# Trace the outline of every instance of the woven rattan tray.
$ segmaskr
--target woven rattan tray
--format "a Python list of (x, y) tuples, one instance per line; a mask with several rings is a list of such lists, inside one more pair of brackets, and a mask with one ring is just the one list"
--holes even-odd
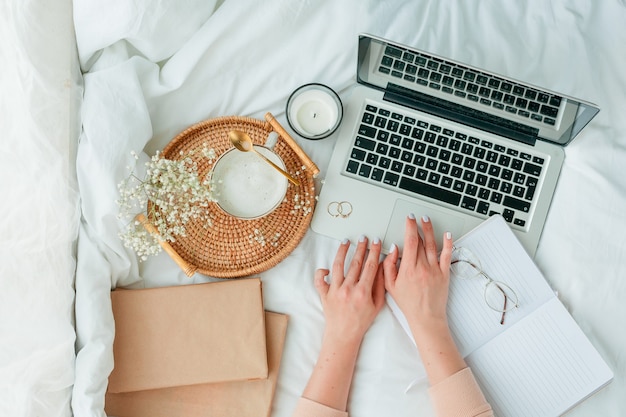
[[(289, 183), (285, 199), (273, 212), (259, 219), (244, 220), (233, 217), (222, 211), (214, 202), (208, 208), (212, 224), (209, 228), (191, 221), (186, 227), (186, 237), (178, 237), (175, 242), (164, 243), (164, 248), (190, 277), (195, 272), (218, 278), (235, 278), (260, 273), (278, 264), (296, 247), (306, 232), (310, 223), (315, 202), (314, 176), (319, 172), (317, 167), (275, 119), (269, 112), (264, 121), (246, 117), (224, 117), (207, 120), (190, 127), (175, 137), (163, 150), (162, 156), (176, 161), (181, 153), (188, 155), (193, 149), (197, 155), (205, 145), (214, 150), (217, 156), (232, 147), (227, 134), (233, 129), (247, 132), (255, 144), (264, 144), (270, 132), (275, 131), (280, 136), (273, 150), (284, 160), (287, 171), (300, 180), (300, 187)], [(198, 157), (198, 173), (202, 177), (211, 171), (213, 162)]]

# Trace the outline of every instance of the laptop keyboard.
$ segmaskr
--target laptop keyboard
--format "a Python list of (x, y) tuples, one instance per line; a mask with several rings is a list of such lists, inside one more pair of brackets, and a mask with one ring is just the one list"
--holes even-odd
[(461, 210), (485, 218), (499, 212), (511, 224), (524, 228), (528, 221), (545, 159), (536, 155), (461, 132), (456, 131), (381, 107), (368, 104), (364, 108), (360, 125), (345, 168), (345, 173), (356, 178), (407, 194), (425, 196)]
[(379, 72), (435, 90), (450, 94), (471, 103), (479, 103), (487, 107), (491, 107), (507, 114), (513, 114), (540, 122), (550, 126), (555, 126), (562, 97), (533, 89), (510, 81), (425, 54), (401, 49), (393, 46), (387, 46), (380, 62)]

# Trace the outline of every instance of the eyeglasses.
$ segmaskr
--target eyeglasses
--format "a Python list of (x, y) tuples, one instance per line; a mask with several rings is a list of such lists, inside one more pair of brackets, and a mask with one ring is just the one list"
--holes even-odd
[(492, 279), (481, 267), (479, 258), (472, 252), (468, 249), (463, 247), (453, 247), (450, 270), (457, 278), (469, 279), (477, 277), (482, 277), (487, 280), (484, 291), (484, 298), (488, 307), (494, 310), (502, 313), (500, 324), (504, 325), (505, 314), (513, 309), (518, 307), (518, 297), (515, 291), (509, 286), (503, 282)]

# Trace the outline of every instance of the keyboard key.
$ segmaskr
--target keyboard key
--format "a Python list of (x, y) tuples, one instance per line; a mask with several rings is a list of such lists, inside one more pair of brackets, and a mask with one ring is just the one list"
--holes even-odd
[(391, 172), (387, 172), (384, 177), (383, 182), (388, 185), (395, 186), (397, 187), (400, 176), (397, 174)]
[(367, 153), (363, 150), (359, 149), (353, 149), (351, 153), (351, 158), (360, 161), (364, 161)]
[(378, 141), (387, 142), (389, 138), (389, 132), (383, 130), (379, 130), (376, 136), (376, 138)]
[(362, 164), (361, 165), (359, 169), (358, 174), (358, 175), (367, 178), (369, 178), (372, 168), (370, 165)]
[(380, 182), (382, 179), (385, 171), (382, 170), (378, 168), (374, 168), (372, 172), (371, 178), (372, 180)]
[(366, 112), (363, 115), (362, 122), (368, 124), (372, 124), (372, 123), (374, 120), (374, 114)]
[(476, 199), (471, 197), (465, 196), (462, 201), (460, 206), (468, 210), (474, 211), (478, 202)]
[(358, 162), (353, 160), (349, 160), (348, 165), (347, 163), (346, 171), (350, 173), (354, 173), (356, 174), (358, 172), (359, 164)]
[(526, 162), (524, 165), (523, 172), (527, 173), (528, 174), (536, 176), (540, 176), (542, 168), (541, 166)]
[(359, 135), (365, 136), (367, 137), (374, 138), (376, 134), (376, 129), (370, 126), (362, 125), (360, 125), (358, 132)]
[(385, 155), (387, 154), (389, 149), (389, 145), (382, 143), (378, 143), (376, 147), (376, 153), (377, 153), (381, 155)]
[(550, 99), (549, 104), (556, 107), (560, 106), (561, 100), (561, 98), (557, 96), (552, 96)]
[(410, 164), (406, 164), (404, 167), (403, 174), (408, 176), (412, 177), (415, 175), (416, 171), (417, 170), (415, 166)]
[(428, 182), (433, 183), (431, 184), (436, 185), (439, 183), (441, 176), (440, 174), (433, 172), (431, 172), (428, 177)]
[(367, 157), (366, 162), (371, 165), (377, 165), (379, 157), (380, 156), (374, 153), (368, 153)]
[(376, 146), (376, 142), (372, 140), (360, 137), (357, 137), (355, 141), (355, 146), (368, 150), (372, 151), (374, 150)]
[(556, 117), (558, 113), (558, 108), (553, 107), (545, 105), (542, 105), (540, 109), (540, 114), (544, 116), (551, 117)]
[(509, 209), (505, 209), (502, 214), (503, 218), (509, 223), (513, 221), (514, 213), (513, 211)]
[(493, 191), (491, 194), (490, 201), (496, 204), (500, 204), (503, 198), (503, 194), (499, 193), (500, 192)]
[(385, 54), (389, 55), (396, 58), (401, 58), (402, 56), (402, 50), (393, 46), (389, 45), (387, 45), (387, 47), (385, 49)]
[(484, 201), (480, 201), (478, 204), (476, 211), (481, 214), (487, 215), (489, 211), (489, 207), (490, 205), (489, 203)]
[(500, 85), (500, 81), (496, 79), (492, 78), (491, 78), (488, 83), (489, 87), (496, 88), (498, 88)]
[(547, 94), (543, 93), (539, 93), (537, 97), (537, 100), (542, 103), (548, 103), (549, 101), (549, 97)]
[(517, 199), (510, 196), (506, 196), (503, 200), (503, 205), (504, 205), (511, 208), (525, 212), (529, 212), (530, 208), (530, 204), (529, 202)]
[(461, 194), (422, 182), (411, 179), (406, 177), (402, 177), (399, 183), (399, 188), (441, 201), (457, 206), (458, 206), (461, 201)]

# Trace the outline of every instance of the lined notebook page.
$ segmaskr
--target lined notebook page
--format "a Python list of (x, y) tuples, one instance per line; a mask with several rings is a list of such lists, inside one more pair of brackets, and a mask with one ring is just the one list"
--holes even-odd
[(450, 290), (448, 306), (448, 314), (451, 330), (461, 354), (466, 356), (496, 336), (512, 327), (520, 320), (555, 296), (552, 290), (541, 273), (501, 216), (492, 216), (475, 229), (455, 242), (455, 247), (464, 247), (470, 249), (479, 260), (482, 268), (492, 279), (503, 282), (510, 286), (517, 294), (519, 307), (506, 313), (504, 326), (500, 324), (501, 313), (487, 307), (484, 296), (485, 284), (489, 281), (480, 276), (468, 279), (452, 275), (450, 281)]
[(560, 415), (607, 383), (612, 377), (612, 373), (559, 300), (554, 298), (539, 309), (533, 314), (517, 324), (514, 331), (505, 332), (466, 358), (494, 411), (497, 416), (515, 417), (540, 416), (555, 416)]

